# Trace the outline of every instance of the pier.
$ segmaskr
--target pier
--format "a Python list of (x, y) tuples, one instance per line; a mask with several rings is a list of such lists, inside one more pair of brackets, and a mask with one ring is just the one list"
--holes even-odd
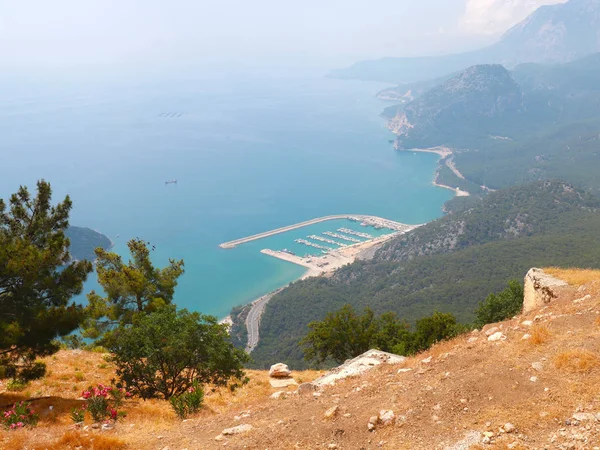
[(366, 239), (372, 239), (375, 237), (367, 233), (359, 232), (346, 228), (341, 228), (336, 231), (353, 235)]
[(319, 249), (326, 252), (329, 251), (333, 250), (332, 248), (324, 246), (308, 241), (304, 239), (296, 239), (294, 242), (302, 244)]
[(229, 249), (234, 248), (239, 245), (252, 241), (261, 239), (289, 231), (318, 223), (332, 220), (345, 219), (356, 221), (362, 224), (382, 228), (387, 228), (396, 231), (408, 231), (416, 227), (376, 216), (372, 216), (351, 214), (344, 214), (340, 215), (333, 215), (317, 218), (291, 225), (279, 228), (250, 236), (230, 241), (220, 244), (220, 248)]
[(358, 239), (348, 236), (343, 235), (341, 234), (328, 231), (327, 231), (322, 234), (332, 237), (350, 242), (354, 243), (358, 243), (363, 242)]
[(341, 243), (321, 236), (315, 235), (311, 235), (307, 237), (310, 239), (315, 240), (335, 245), (342, 247), (346, 246), (348, 244)]

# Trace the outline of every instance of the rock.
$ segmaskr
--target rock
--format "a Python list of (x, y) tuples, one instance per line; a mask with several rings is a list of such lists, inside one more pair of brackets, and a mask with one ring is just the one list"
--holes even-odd
[(589, 299), (591, 299), (591, 295), (588, 294), (584, 296), (584, 297), (573, 300), (574, 305), (575, 304), (580, 303)]
[(394, 412), (391, 410), (381, 410), (379, 414), (379, 423), (380, 423), (384, 426), (386, 426), (394, 423), (396, 418)]
[(430, 356), (429, 357), (422, 360), (421, 359), (421, 363), (428, 364), (432, 361), (433, 358), (434, 357)]
[(338, 415), (339, 410), (339, 406), (337, 405), (335, 405), (327, 410), (324, 414), (325, 419), (331, 419)]
[(242, 424), (244, 425), (240, 425), (230, 428), (224, 429), (221, 434), (225, 436), (230, 435), (234, 435), (248, 432), (252, 430), (253, 429), (252, 425), (248, 424)]
[(399, 374), (404, 373), (406, 373), (412, 371), (412, 369), (410, 368), (401, 368), (403, 369), (399, 369), (397, 373)]
[(506, 336), (499, 331), (494, 333), (488, 337), (488, 341), (493, 342), (504, 340), (506, 339)]
[(269, 376), (273, 378), (286, 378), (291, 376), (291, 371), (287, 365), (282, 363), (278, 363), (271, 366), (269, 372)]
[(348, 418), (352, 417), (353, 416), (349, 413), (345, 413), (344, 415), (343, 413), (343, 417)]
[(314, 398), (317, 398), (322, 396), (322, 393), (320, 392), (315, 392), (312, 394)]
[(533, 325), (533, 321), (529, 320), (524, 320), (526, 321), (521, 322), (521, 325), (528, 327), (529, 327)]
[(531, 335), (529, 334), (524, 334), (521, 339), (522, 340), (527, 340), (531, 338)]
[(488, 336), (490, 336), (497, 332), (499, 330), (498, 327), (491, 327), (485, 331), (485, 335)]
[(478, 341), (478, 337), (470, 337), (467, 341), (467, 343), (473, 343)]
[(295, 386), (299, 384), (291, 377), (289, 378), (270, 378), (269, 381), (270, 385), (275, 388), (284, 388), (290, 386)]
[(114, 425), (116, 424), (108, 422), (110, 423), (106, 423), (102, 424), (101, 429), (103, 431), (105, 431), (113, 429), (116, 426)]
[(562, 280), (558, 279), (547, 274), (541, 269), (533, 268), (525, 275), (524, 290), (523, 313), (531, 311), (547, 304), (558, 297), (558, 293), (562, 288), (569, 285)]
[(270, 396), (271, 399), (275, 399), (286, 398), (286, 392), (284, 391), (278, 391), (274, 393)]
[(505, 425), (504, 423), (503, 429), (505, 433), (513, 433), (516, 429), (516, 428), (512, 423), (508, 422)]
[(317, 389), (315, 385), (307, 382), (308, 383), (302, 383), (298, 386), (297, 393), (300, 395), (306, 395), (314, 393)]
[(593, 415), (595, 414), (581, 412), (573, 414), (572, 418), (579, 421), (595, 421), (596, 417)]
[(543, 364), (540, 362), (533, 362), (531, 365), (534, 370), (538, 371), (542, 371), (543, 369)]
[(170, 447), (166, 446), (161, 449), (162, 450), (170, 450)]
[(536, 376), (532, 376), (531, 378), (530, 376), (530, 381), (533, 382), (537, 382), (538, 378)]
[[(98, 423), (93, 423), (91, 426), (92, 429), (100, 429), (101, 425)], [(159, 439), (162, 437), (156, 437)]]
[(483, 435), (486, 437), (490, 438), (494, 436), (494, 433), (490, 431), (485, 431), (487, 432), (483, 432)]
[(373, 431), (375, 428), (378, 422), (378, 416), (371, 416), (368, 423), (368, 429), (369, 431)]
[(329, 449), (336, 449), (338, 448), (337, 444), (333, 443), (330, 443), (328, 446)]
[(340, 366), (331, 370), (324, 375), (312, 382), (315, 386), (328, 386), (335, 385), (337, 381), (356, 376), (368, 371), (381, 364), (400, 364), (406, 361), (405, 357), (377, 350), (372, 349), (353, 359), (347, 361)]
[(218, 441), (222, 441), (226, 438), (221, 434), (220, 434), (214, 438), (216, 439), (214, 440)]
[(486, 436), (484, 436), (483, 440), (482, 438), (482, 443), (485, 444), (490, 444), (491, 442), (491, 441), (490, 437)]

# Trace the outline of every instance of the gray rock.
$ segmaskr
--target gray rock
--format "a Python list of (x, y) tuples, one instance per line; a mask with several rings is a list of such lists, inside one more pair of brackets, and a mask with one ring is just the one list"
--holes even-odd
[(248, 432), (252, 430), (253, 429), (252, 425), (248, 424), (242, 424), (244, 425), (240, 425), (230, 428), (224, 429), (221, 434), (225, 436), (230, 435), (234, 435)]
[(301, 383), (298, 387), (297, 391), (299, 395), (308, 395), (313, 393), (316, 391), (316, 387), (314, 384), (310, 383)]

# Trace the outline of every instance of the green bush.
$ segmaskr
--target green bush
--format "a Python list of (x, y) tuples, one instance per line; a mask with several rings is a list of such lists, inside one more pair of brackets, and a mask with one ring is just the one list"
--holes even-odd
[(508, 287), (503, 291), (497, 294), (492, 293), (484, 301), (480, 303), (475, 311), (476, 319), (474, 323), (475, 327), (481, 327), (489, 323), (493, 323), (505, 320), (514, 316), (521, 312), (524, 298), (523, 286), (516, 280), (512, 280), (508, 282)]
[(10, 391), (15, 392), (19, 392), (24, 390), (28, 387), (29, 383), (28, 381), (20, 379), (13, 378), (8, 381), (6, 385), (7, 390)]
[(131, 325), (120, 326), (111, 335), (108, 344), (119, 380), (127, 389), (145, 399), (161, 396), (166, 399), (182, 394), (198, 383), (210, 383), (216, 385), (236, 387), (238, 383), (230, 384), (232, 380), (243, 382), (243, 365), (248, 359), (248, 355), (242, 350), (233, 347), (225, 325), (220, 325), (215, 317), (192, 313), (185, 310), (177, 311), (175, 306), (168, 305), (152, 313), (140, 313), (135, 315)]
[(185, 392), (179, 395), (173, 396), (169, 399), (173, 409), (179, 418), (184, 419), (198, 411), (202, 405), (204, 394), (202, 387), (197, 382)]

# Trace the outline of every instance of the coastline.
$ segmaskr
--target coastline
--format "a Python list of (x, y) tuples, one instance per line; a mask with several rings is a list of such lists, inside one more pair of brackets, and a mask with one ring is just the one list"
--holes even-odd
[(413, 149), (399, 150), (396, 145), (395, 147), (397, 151), (407, 151), (429, 153), (434, 153), (439, 155), (438, 166), (436, 170), (432, 184), (437, 187), (444, 188), (453, 191), (457, 197), (463, 197), (472, 195), (469, 192), (443, 184), (438, 182), (439, 176), (439, 164), (443, 162), (457, 177), (464, 180), (465, 178), (456, 167), (452, 159), (453, 151), (448, 147), (441, 146), (424, 149)]

